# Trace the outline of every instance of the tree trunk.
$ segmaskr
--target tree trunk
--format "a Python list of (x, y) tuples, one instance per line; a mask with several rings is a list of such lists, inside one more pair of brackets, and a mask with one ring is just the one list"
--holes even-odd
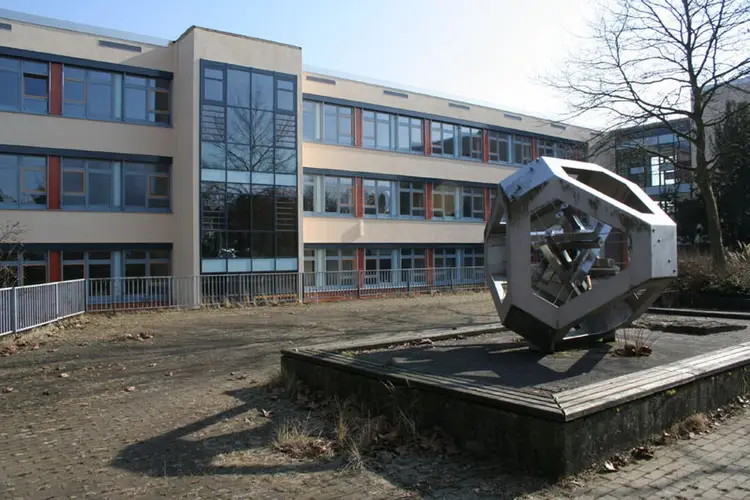
[(707, 230), (709, 238), (712, 263), (715, 270), (721, 273), (725, 273), (727, 266), (727, 262), (724, 250), (723, 240), (720, 220), (716, 198), (708, 172), (702, 171), (698, 168), (696, 180), (702, 196), (706, 210)]

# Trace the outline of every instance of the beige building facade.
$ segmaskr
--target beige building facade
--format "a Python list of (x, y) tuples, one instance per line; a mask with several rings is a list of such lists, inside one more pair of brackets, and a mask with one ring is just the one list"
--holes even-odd
[[(18, 267), (21, 284), (81, 278), (126, 278), (264, 273), (367, 272), (375, 282), (397, 280), (395, 269), (466, 268), (483, 266), (482, 237), (497, 183), (539, 155), (580, 158), (591, 130), (418, 92), (304, 70), (302, 48), (194, 26), (172, 42), (0, 10), (0, 220), (22, 226), (23, 254), (6, 253), (2, 265)], [(310, 286), (324, 284), (327, 278), (311, 276)]]

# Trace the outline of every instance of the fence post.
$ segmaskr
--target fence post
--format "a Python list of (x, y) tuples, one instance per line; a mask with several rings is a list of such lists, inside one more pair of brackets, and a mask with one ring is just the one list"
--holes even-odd
[(12, 289), (11, 298), (11, 329), (13, 333), (17, 333), (18, 329), (18, 298), (17, 289), (15, 285)]
[(89, 282), (88, 278), (85, 278), (83, 282), (84, 294), (84, 312), (87, 313), (89, 312)]
[(59, 283), (55, 282), (55, 319), (58, 319), (60, 315), (59, 312)]

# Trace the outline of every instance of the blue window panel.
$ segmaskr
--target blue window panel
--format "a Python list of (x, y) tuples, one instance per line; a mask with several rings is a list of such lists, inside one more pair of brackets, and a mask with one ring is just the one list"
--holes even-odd
[(259, 258), (257, 259), (252, 259), (252, 268), (253, 272), (258, 272), (275, 271), (275, 259), (263, 259)]
[(251, 182), (251, 173), (244, 171), (226, 171), (226, 178), (227, 182), (235, 183), (239, 183), (250, 184)]
[(276, 271), (297, 271), (298, 267), (298, 259), (294, 258), (276, 258)]
[(297, 174), (276, 174), (275, 179), (276, 185), (283, 186), (289, 186), (293, 187), (297, 185)]
[(201, 264), (201, 269), (203, 273), (223, 273), (227, 272), (227, 260), (223, 259), (202, 259)]
[(231, 259), (227, 261), (228, 263), (227, 271), (231, 273), (232, 272), (239, 273), (252, 271), (252, 263), (251, 259), (240, 258), (238, 259)]
[(226, 182), (227, 170), (203, 169), (201, 171), (201, 180), (205, 181), (222, 182)]

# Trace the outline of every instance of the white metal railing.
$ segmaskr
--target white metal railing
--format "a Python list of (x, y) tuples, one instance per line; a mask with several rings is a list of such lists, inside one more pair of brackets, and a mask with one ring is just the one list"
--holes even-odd
[(35, 328), (68, 317), (84, 313), (86, 309), (85, 279), (67, 281), (0, 289), (0, 336)]
[(36, 285), (0, 289), (0, 336), (29, 329), (84, 312), (105, 311), (127, 311), (170, 308), (194, 308), (204, 306), (243, 305), (259, 305), (273, 303), (315, 302), (329, 300), (393, 296), (456, 290), (486, 289), (483, 267), (447, 268), (387, 269), (305, 273), (260, 273), (190, 276), (84, 279)]

